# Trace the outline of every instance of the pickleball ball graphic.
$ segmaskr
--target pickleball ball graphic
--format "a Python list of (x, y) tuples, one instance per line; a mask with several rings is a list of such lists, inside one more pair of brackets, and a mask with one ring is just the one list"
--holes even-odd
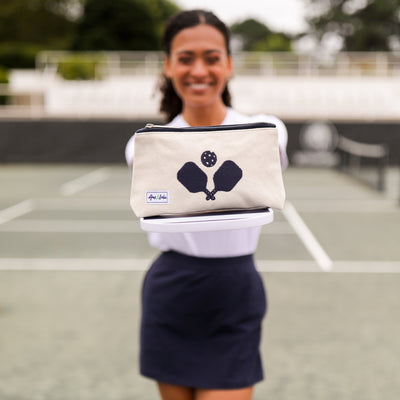
[(217, 157), (215, 153), (210, 151), (204, 151), (201, 156), (201, 161), (203, 165), (207, 167), (211, 167), (215, 165), (217, 161)]

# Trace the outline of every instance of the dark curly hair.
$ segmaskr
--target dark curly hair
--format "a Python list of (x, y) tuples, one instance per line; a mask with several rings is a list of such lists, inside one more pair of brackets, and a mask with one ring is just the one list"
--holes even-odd
[[(172, 40), (181, 30), (203, 24), (209, 25), (217, 29), (223, 35), (228, 55), (231, 55), (230, 44), (230, 32), (226, 25), (216, 16), (211, 12), (203, 10), (192, 10), (180, 12), (172, 16), (165, 26), (162, 42), (164, 52), (168, 57), (170, 54)], [(166, 115), (167, 122), (172, 121), (182, 110), (182, 101), (175, 91), (171, 80), (163, 74), (161, 78), (159, 88), (162, 95), (160, 106), (160, 111)], [(222, 100), (226, 106), (231, 106), (231, 96), (226, 85), (222, 95)]]

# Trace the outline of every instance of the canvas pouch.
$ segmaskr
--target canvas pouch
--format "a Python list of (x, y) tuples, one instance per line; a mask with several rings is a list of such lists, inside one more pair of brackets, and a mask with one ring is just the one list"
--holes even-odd
[(149, 124), (135, 133), (133, 166), (130, 204), (137, 217), (172, 216), (222, 211), (257, 209), (269, 207), (279, 209), (283, 208), (285, 196), (279, 152), (278, 133), (275, 125), (266, 123), (250, 123), (245, 124), (179, 128), (153, 125)]

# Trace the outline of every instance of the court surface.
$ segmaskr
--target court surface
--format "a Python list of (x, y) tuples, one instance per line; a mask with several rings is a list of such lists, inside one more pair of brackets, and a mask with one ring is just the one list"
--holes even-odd
[[(1, 165), (0, 174), (0, 400), (152, 400), (158, 398), (154, 383), (138, 374), (138, 334), (141, 285), (145, 270), (157, 252), (148, 245), (146, 238), (129, 207), (130, 176), (124, 165)], [(283, 212), (275, 212), (275, 223), (264, 227), (256, 255), (257, 262), (268, 291), (269, 309), (264, 325), (262, 351), (266, 380), (256, 386), (255, 399), (304, 400), (398, 400), (400, 393), (400, 208), (397, 201), (399, 179), (398, 170), (390, 171), (388, 192), (383, 195), (334, 170), (289, 168), (285, 173), (287, 203)]]

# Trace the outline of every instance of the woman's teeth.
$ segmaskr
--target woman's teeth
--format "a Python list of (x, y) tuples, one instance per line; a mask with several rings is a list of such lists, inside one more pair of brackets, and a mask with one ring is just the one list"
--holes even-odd
[(208, 84), (190, 84), (190, 87), (196, 90), (200, 90), (205, 89), (208, 87)]

